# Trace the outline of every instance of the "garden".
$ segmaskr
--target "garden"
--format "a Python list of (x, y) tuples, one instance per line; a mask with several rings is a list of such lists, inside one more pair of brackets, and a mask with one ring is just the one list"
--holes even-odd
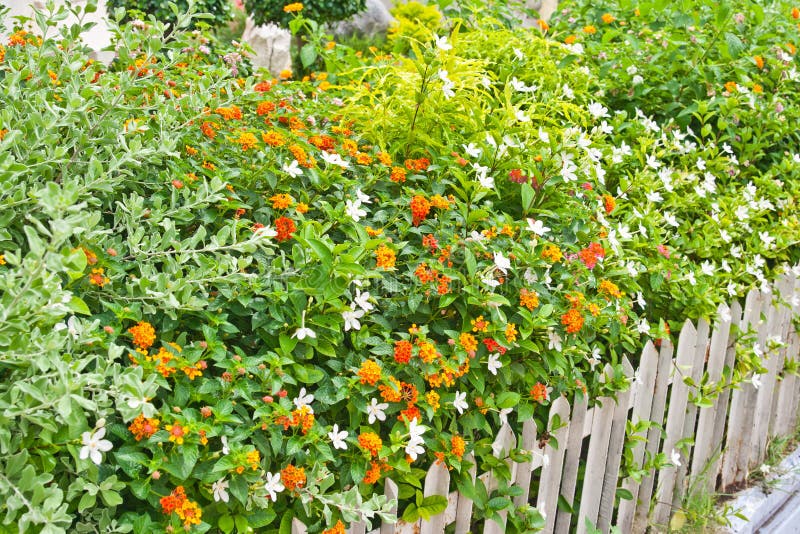
[[(591, 407), (632, 387), (624, 363), (637, 364), (645, 346), (675, 343), (684, 320), (727, 321), (717, 310), (755, 290), (768, 293), (782, 275), (800, 276), (800, 91), (800, 9), (786, 0), (564, 1), (548, 21), (512, 2), (472, 0), (398, 4), (387, 36), (335, 39), (325, 24), (363, 10), (364, 1), (208, 0), (174, 4), (157, 0), (114, 0), (109, 7), (115, 57), (109, 65), (95, 60), (80, 36), (90, 25), (56, 26), (74, 7), (52, 4), (29, 20), (0, 20), (0, 140), (0, 532), (291, 532), (294, 519), (316, 532), (343, 534), (351, 524), (426, 520), (446, 510), (447, 498), (424, 492), (430, 466), (445, 466), (453, 488), (472, 499), (474, 532), (502, 515), (505, 533), (545, 530), (546, 514), (526, 502), (519, 505), (510, 467), (539, 453), (519, 446), (500, 458), (493, 444), (502, 427), (520, 433), (527, 422), (547, 444), (552, 404), (559, 399), (581, 399)], [(782, 338), (759, 343), (742, 331), (736, 361), (715, 380), (688, 381), (697, 408), (766, 374), (766, 354), (783, 347), (785, 376), (798, 374), (797, 356)], [(275, 76), (251, 64), (252, 50), (230, 36), (230, 16), (287, 26), (292, 33), (294, 68)], [(645, 470), (675, 466), (676, 458), (661, 452), (644, 457)], [(498, 478), (491, 488), (469, 474), (476, 466)], [(577, 501), (558, 503), (580, 523)], [(623, 460), (620, 479), (642, 476)], [(383, 495), (387, 478), (397, 485), (396, 499)], [(796, 309), (797, 292), (775, 296)], [(615, 506), (631, 496), (620, 487)]]

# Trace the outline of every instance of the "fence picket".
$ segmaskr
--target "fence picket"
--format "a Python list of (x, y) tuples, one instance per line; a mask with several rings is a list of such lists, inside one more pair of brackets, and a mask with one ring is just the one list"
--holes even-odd
[[(658, 366), (658, 352), (649, 340), (641, 354), (639, 372), (639, 382), (635, 382), (632, 386), (633, 406), (631, 421), (634, 425), (641, 421), (649, 420), (654, 394), (655, 384)], [(616, 523), (622, 532), (630, 532), (632, 526), (639, 490), (639, 484), (631, 477), (627, 477), (623, 482), (623, 488), (631, 493), (633, 499), (627, 500), (621, 500)], [(633, 458), (633, 469), (639, 469), (643, 464), (646, 440), (636, 442), (632, 452)]]
[[(455, 534), (467, 534), (470, 530), (473, 504), (472, 500), (460, 494), (457, 501), (455, 527)], [(473, 452), (471, 452), (464, 456), (464, 462), (472, 465), (468, 471), (470, 475), (472, 483), (475, 484), (477, 472), (477, 467)]]
[[(584, 435), (584, 423), (587, 413), (587, 400), (585, 396), (576, 394), (573, 404), (572, 415), (570, 421), (569, 433), (566, 444), (564, 465), (562, 473), (560, 494), (569, 504), (574, 505), (574, 499), (577, 482), (578, 467)], [(572, 515), (567, 511), (559, 510), (556, 517), (555, 534), (569, 534)]]
[[(775, 427), (775, 435), (786, 436), (795, 428), (797, 399), (795, 395), (800, 382), (794, 374), (786, 374), (781, 383), (776, 408), (777, 413)], [(786, 345), (786, 358), (796, 362), (800, 349), (800, 340), (791, 319), (800, 312), (800, 298), (797, 305), (792, 304), (790, 310), (790, 316), (787, 322), (785, 341)], [(791, 290), (787, 292), (786, 300), (791, 303), (794, 297), (800, 293), (800, 279), (792, 274)]]
[[(620, 465), (626, 432), (630, 399), (632, 392), (632, 385), (624, 391), (618, 392), (614, 408), (605, 469), (602, 486), (602, 492), (598, 514), (597, 526), (601, 531), (606, 532), (610, 529), (616, 494)], [(633, 367), (627, 357), (623, 357), (622, 363), (624, 375), (632, 384), (635, 380)]]
[[(726, 491), (737, 479), (740, 452), (745, 442), (744, 437), (748, 408), (748, 393), (745, 389), (748, 384), (744, 384), (741, 388), (734, 390), (731, 396), (731, 405), (726, 428), (736, 430), (726, 432), (725, 449), (722, 460), (721, 473), (721, 491)], [(761, 294), (756, 290), (751, 290), (746, 297), (741, 324), (739, 337), (758, 321), (761, 307)]]
[[(427, 497), (437, 495), (448, 497), (449, 493), (450, 474), (443, 462), (435, 462), (428, 471), (425, 479), (424, 488), (424, 496)], [(421, 520), (419, 533), (423, 534), (443, 534), (445, 526), (445, 514), (441, 513), (432, 517), (427, 521)]]
[[(388, 501), (397, 500), (399, 496), (398, 487), (394, 481), (387, 477), (385, 480), (384, 494)], [(395, 534), (395, 523), (382, 522), (379, 531), (380, 534)], [(397, 515), (398, 509), (396, 501), (394, 506), (391, 510), (391, 514)]]
[(535, 421), (532, 418), (524, 422), (520, 442), (520, 448), (528, 451), (532, 451), (532, 459), (519, 464), (517, 469), (516, 482), (518, 486), (522, 489), (522, 494), (514, 498), (514, 504), (518, 507), (528, 503), (530, 492), (530, 484), (534, 467), (534, 456), (537, 451), (537, 429)]
[[(699, 412), (697, 429), (691, 464), (690, 479), (690, 486), (707, 491), (711, 490), (708, 483), (716, 478), (716, 469), (708, 461), (717, 454), (717, 442), (713, 441), (715, 430), (715, 421), (719, 418), (725, 420), (727, 405), (721, 401), (721, 395), (715, 399), (711, 407), (700, 408)], [(710, 383), (718, 383), (722, 378), (722, 373), (725, 362), (731, 325), (734, 319), (731, 309), (726, 304), (721, 304), (718, 308), (716, 327), (711, 336), (707, 366), (708, 377)]]
[[(710, 327), (707, 321), (701, 318), (698, 322), (694, 356), (692, 369), (690, 373), (693, 383), (698, 384), (701, 380), (706, 366), (707, 356), (709, 352), (709, 333)], [(694, 483), (694, 480), (689, 480), (687, 485), (686, 477), (693, 452), (691, 448), (686, 452), (685, 459), (675, 471), (676, 475), (672, 501), (673, 509), (679, 506), (681, 498), (688, 486)], [(697, 420), (697, 404), (687, 401), (687, 405), (683, 429), (680, 439), (690, 438), (695, 435), (695, 428)], [(687, 387), (687, 397), (697, 393), (697, 387), (692, 387), (691, 392)]]
[(297, 518), (293, 518), (291, 524), (291, 534), (307, 534), (307, 528), (305, 524)]
[[(596, 525), (602, 493), (604, 473), (609, 446), (609, 441), (615, 404), (613, 398), (607, 397), (602, 397), (598, 399), (599, 404), (595, 406), (583, 485), (581, 497), (581, 501), (576, 528), (577, 534), (584, 534), (586, 530), (586, 519)], [(612, 376), (614, 370), (607, 364), (603, 372), (606, 377)]]
[[(749, 465), (751, 467), (760, 465), (764, 459), (769, 431), (770, 413), (778, 370), (783, 364), (782, 353), (778, 351), (769, 351), (768, 347), (769, 339), (775, 333), (780, 333), (783, 328), (784, 316), (784, 307), (777, 303), (777, 294), (775, 301), (767, 297), (769, 303), (763, 336), (764, 366), (768, 371), (761, 376), (761, 385), (758, 389), (755, 410)], [(776, 285), (777, 293), (783, 293), (786, 289), (786, 280), (784, 276)], [(760, 343), (762, 336), (758, 336)]]
[[(492, 445), (494, 456), (498, 458), (504, 458), (508, 456), (510, 450), (516, 447), (516, 438), (507, 422), (501, 429)], [(505, 524), (508, 511), (504, 510), (497, 513), (500, 517), (500, 522), (493, 520), (486, 520), (483, 532), (485, 534), (503, 534), (505, 531)], [(498, 485), (496, 477), (490, 472), (485, 482), (486, 488), (489, 494), (496, 489)], [(509, 483), (513, 483), (515, 474), (516, 464), (512, 462), (509, 458), (506, 462), (511, 470), (511, 479)]]
[[(646, 453), (649, 457), (653, 457), (658, 453), (661, 437), (661, 426), (664, 420), (667, 394), (672, 365), (672, 358), (674, 347), (670, 340), (662, 340), (660, 352), (658, 358), (658, 366), (650, 418), (648, 419), (654, 424), (649, 429), (647, 435)], [(648, 525), (648, 519), (655, 478), (655, 473), (653, 469), (643, 478), (639, 490), (639, 496), (634, 517), (633, 532), (644, 532)]]
[[(542, 454), (542, 467), (537, 498), (537, 509), (544, 515), (546, 523), (544, 532), (552, 532), (556, 519), (557, 505), (563, 464), (570, 428), (569, 421), (570, 407), (566, 398), (561, 396), (554, 401), (550, 409), (548, 430), (551, 436)], [(564, 426), (553, 431), (553, 421), (557, 414)], [(558, 444), (555, 448), (553, 441)], [(537, 446), (536, 450), (541, 451)]]
[[(673, 453), (680, 454), (675, 448), (676, 444), (683, 436), (684, 425), (688, 398), (688, 387), (683, 380), (683, 376), (688, 376), (691, 372), (695, 360), (697, 330), (688, 318), (681, 329), (673, 371), (673, 379), (666, 423), (666, 435), (661, 450), (669, 460), (673, 457)], [(652, 516), (652, 522), (657, 528), (662, 527), (668, 523), (670, 515), (678, 465), (674, 465), (670, 467), (663, 467), (659, 472), (658, 481), (657, 500)], [(679, 458), (681, 463), (687, 461), (682, 453)]]
[[(787, 381), (795, 376), (791, 373), (784, 373), (784, 365), (787, 359), (793, 357), (789, 349), (789, 337), (792, 327), (793, 308), (790, 301), (795, 289), (796, 279), (791, 273), (787, 273), (783, 280), (784, 284), (780, 289), (781, 305), (783, 316), (779, 334), (781, 343), (785, 344), (779, 349), (776, 380), (770, 412), (769, 438), (784, 434), (778, 426), (784, 411), (788, 411), (781, 403), (785, 394), (784, 387)], [(788, 388), (793, 388), (795, 384), (791, 380)]]

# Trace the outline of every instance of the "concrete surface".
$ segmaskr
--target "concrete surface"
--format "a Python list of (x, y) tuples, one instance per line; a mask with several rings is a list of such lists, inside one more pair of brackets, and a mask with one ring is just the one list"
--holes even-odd
[(777, 466), (772, 468), (764, 483), (744, 490), (738, 493), (733, 500), (726, 503), (732, 510), (746, 516), (747, 521), (734, 517), (730, 518), (732, 525), (721, 529), (717, 532), (732, 534), (800, 534), (800, 446)]

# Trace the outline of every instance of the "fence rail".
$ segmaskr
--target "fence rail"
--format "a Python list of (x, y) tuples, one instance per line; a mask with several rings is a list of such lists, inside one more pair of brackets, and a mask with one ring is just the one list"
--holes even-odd
[[(644, 532), (649, 527), (664, 527), (689, 491), (727, 490), (746, 479), (750, 471), (763, 463), (769, 438), (790, 434), (797, 424), (800, 399), (800, 380), (794, 374), (783, 372), (786, 363), (799, 361), (800, 338), (793, 322), (800, 312), (800, 278), (786, 273), (769, 292), (753, 290), (746, 297), (743, 309), (738, 302), (720, 306), (714, 331), (703, 318), (695, 324), (687, 320), (680, 331), (676, 348), (665, 339), (659, 350), (649, 341), (643, 350), (636, 373), (626, 357), (623, 361), (624, 371), (632, 386), (613, 398), (601, 398), (591, 410), (584, 399), (556, 398), (550, 407), (548, 431), (555, 438), (539, 449), (534, 421), (525, 422), (518, 437), (507, 423), (499, 430), (492, 447), (496, 457), (506, 460), (511, 470), (511, 482), (523, 490), (513, 503), (535, 505), (546, 518), (545, 533), (586, 533), (586, 517), (604, 533), (614, 524), (624, 532)], [(385, 523), (369, 534), (442, 534), (446, 526), (455, 523), (455, 534), (473, 532), (472, 501), (450, 488), (450, 474), (443, 464), (431, 466), (424, 483), (424, 494), (448, 496), (447, 510), (428, 521)], [(693, 402), (699, 390), (688, 382), (715, 384), (730, 374), (736, 363), (736, 343), (754, 342), (742, 336), (753, 331), (767, 372), (744, 381), (736, 389), (726, 388), (702, 408)], [(651, 468), (639, 482), (630, 477), (619, 480), (627, 423), (653, 422), (632, 448), (633, 468), (642, 469), (645, 459), (662, 451), (674, 464), (656, 471)], [(490, 495), (499, 483), (490, 471), (479, 476), (474, 465), (470, 474), (484, 483)], [(499, 523), (488, 519), (483, 525), (483, 534), (504, 533), (506, 517), (504, 512)], [(578, 517), (557, 508), (559, 496), (574, 505), (576, 495), (580, 497)], [(516, 447), (534, 452), (528, 462), (514, 463), (507, 456)], [(393, 500), (398, 494), (396, 483), (386, 478), (385, 495)], [(615, 505), (619, 486), (634, 496)], [(365, 523), (351, 524), (349, 534), (366, 534)], [(292, 533), (305, 534), (306, 526), (295, 518)], [(765, 348), (774, 341), (781, 341), (779, 348), (769, 351)], [(584, 477), (579, 488), (579, 465), (584, 464)], [(610, 377), (613, 369), (607, 364), (605, 374)], [(467, 455), (464, 461), (474, 464), (474, 457)], [(553, 429), (555, 419), (563, 424)]]

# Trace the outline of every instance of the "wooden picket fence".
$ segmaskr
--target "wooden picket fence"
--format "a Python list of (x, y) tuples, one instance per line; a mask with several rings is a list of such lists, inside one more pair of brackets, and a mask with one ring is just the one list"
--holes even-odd
[[(518, 438), (507, 424), (500, 429), (493, 446), (497, 458), (505, 459), (511, 470), (512, 482), (523, 490), (513, 503), (535, 505), (546, 517), (545, 533), (586, 533), (586, 517), (604, 533), (614, 524), (624, 533), (665, 530), (672, 515), (688, 492), (700, 489), (725, 491), (747, 479), (748, 472), (762, 464), (770, 437), (789, 435), (797, 425), (800, 400), (800, 380), (792, 373), (782, 373), (786, 360), (800, 361), (800, 338), (792, 323), (800, 312), (797, 302), (800, 291), (800, 278), (786, 273), (769, 293), (753, 290), (746, 297), (743, 310), (738, 302), (720, 307), (714, 332), (702, 318), (696, 325), (687, 320), (680, 331), (676, 349), (666, 340), (659, 349), (649, 342), (642, 352), (637, 373), (626, 358), (622, 364), (632, 387), (613, 398), (602, 398), (589, 410), (585, 400), (555, 399), (551, 406), (549, 432), (559, 446), (552, 440), (540, 449), (535, 422), (526, 421)], [(472, 501), (450, 488), (450, 474), (445, 466), (438, 464), (428, 469), (423, 494), (448, 496), (448, 509), (428, 521), (385, 523), (369, 534), (442, 534), (446, 526), (455, 523), (455, 534), (478, 532), (473, 526)], [(689, 376), (697, 385), (705, 374), (712, 384), (723, 380), (723, 370), (735, 366), (737, 332), (755, 334), (741, 342), (756, 343), (766, 352), (767, 340), (779, 338), (783, 346), (764, 355), (766, 371), (755, 383), (748, 379), (736, 389), (727, 388), (713, 400), (713, 406), (700, 408), (692, 402), (697, 390), (684, 381)], [(656, 423), (640, 435), (632, 451), (635, 468), (641, 468), (646, 457), (663, 452), (668, 460), (679, 453), (679, 462), (655, 472), (652, 468), (640, 481), (619, 478), (627, 424), (646, 420)], [(505, 530), (506, 512), (501, 512), (501, 522), (486, 520), (482, 527), (483, 534), (502, 534)], [(533, 451), (530, 462), (516, 463), (507, 457), (512, 447)], [(577, 516), (557, 508), (559, 496), (574, 504), (577, 491), (580, 497)], [(490, 471), (479, 476), (490, 494), (498, 486), (496, 477)], [(387, 477), (384, 492), (389, 499), (397, 499), (397, 485)], [(351, 524), (350, 534), (367, 534), (364, 522)], [(627, 490), (634, 498), (615, 502), (618, 487)], [(305, 534), (306, 526), (295, 518), (292, 533)], [(678, 443), (688, 438), (694, 440), (693, 445), (678, 449)], [(585, 466), (582, 484), (578, 489), (579, 465)], [(553, 421), (560, 419), (563, 426), (552, 428)], [(606, 377), (611, 375), (611, 366), (605, 366)], [(474, 480), (477, 474), (474, 465), (470, 474)], [(531, 496), (532, 481), (538, 490)], [(464, 460), (475, 464), (470, 454)]]

